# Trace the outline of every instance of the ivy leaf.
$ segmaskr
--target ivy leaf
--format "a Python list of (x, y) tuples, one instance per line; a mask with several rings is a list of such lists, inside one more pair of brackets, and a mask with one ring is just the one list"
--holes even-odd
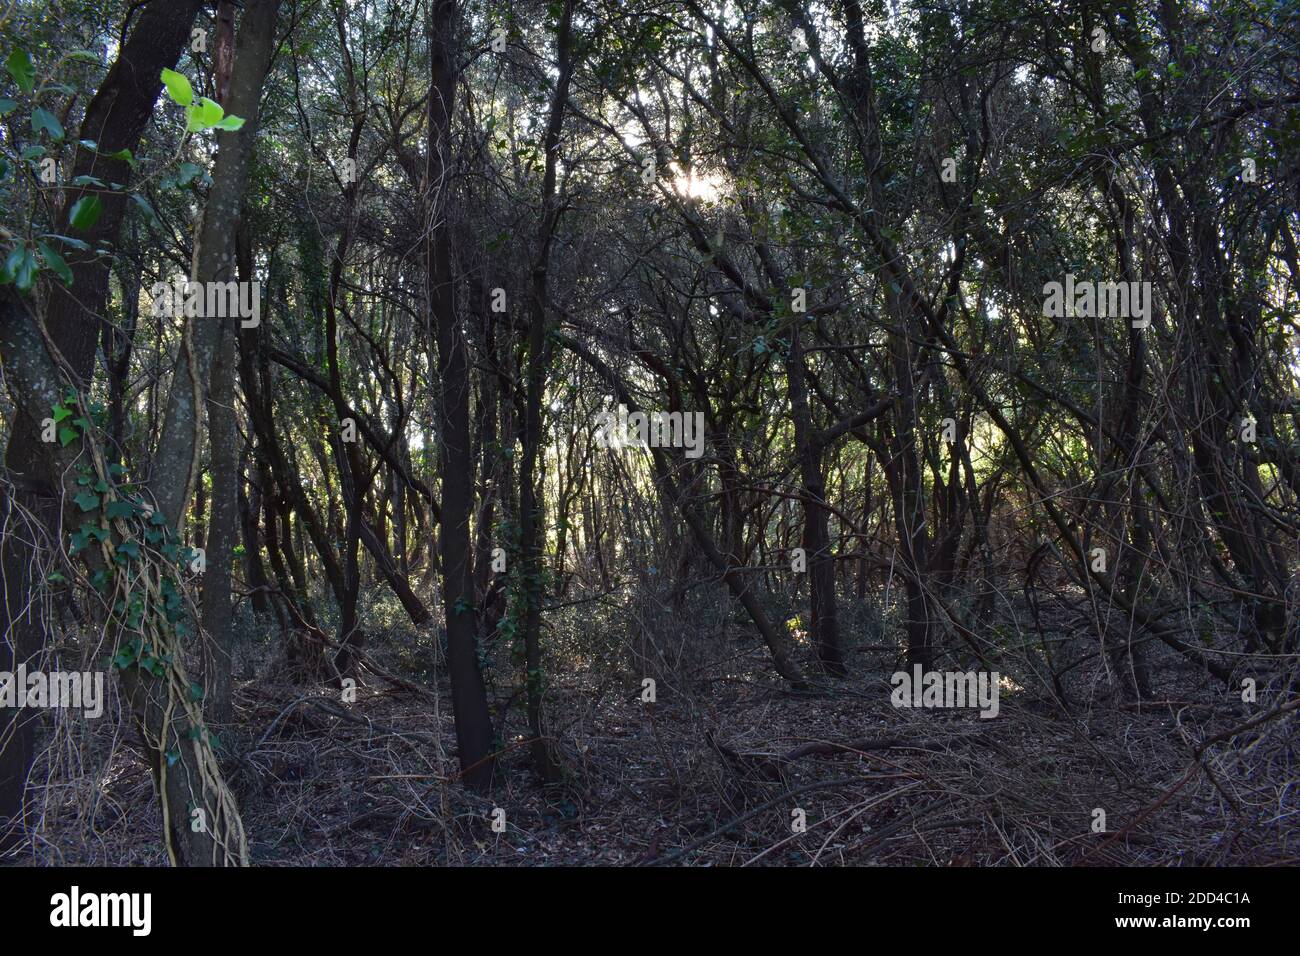
[(97, 195), (87, 195), (78, 200), (73, 206), (69, 214), (70, 225), (75, 229), (85, 230), (90, 228), (99, 220), (103, 209), (102, 202)]
[(58, 434), (61, 446), (65, 447), (79, 437), (79, 433), (74, 429), (67, 426), (59, 427)]
[(140, 546), (138, 542), (134, 540), (127, 540), (120, 543), (116, 550), (118, 554), (124, 554), (134, 559), (138, 559), (140, 555)]
[(60, 422), (73, 414), (72, 410), (62, 405), (52, 405), (53, 421), (56, 423)]
[(132, 503), (124, 500), (119, 499), (108, 503), (105, 508), (105, 514), (108, 519), (125, 518), (131, 517), (134, 512), (134, 507)]
[(6, 116), (16, 108), (18, 104), (15, 100), (8, 98), (0, 98), (0, 117)]
[(180, 106), (189, 107), (193, 101), (193, 92), (189, 79), (182, 74), (170, 69), (164, 68), (161, 73), (161, 79), (165, 86), (169, 97)]
[(100, 505), (100, 499), (97, 495), (87, 492), (83, 492), (74, 497), (74, 501), (82, 512), (89, 512), (94, 510)]
[(22, 91), (29, 94), (33, 91), (35, 71), (31, 56), (24, 49), (16, 48), (10, 54), (5, 62), (5, 67)]

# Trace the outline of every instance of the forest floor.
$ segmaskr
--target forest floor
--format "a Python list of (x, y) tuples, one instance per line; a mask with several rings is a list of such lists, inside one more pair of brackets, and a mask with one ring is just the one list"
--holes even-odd
[[(549, 686), (549, 714), (566, 780), (543, 787), (531, 771), (527, 743), (518, 731), (503, 741), (499, 785), (485, 798), (455, 785), (454, 730), (447, 691), (407, 689), (366, 674), (354, 702), (342, 703), (338, 689), (281, 683), (269, 672), (236, 687), (237, 724), (227, 759), (256, 865), (1150, 865), (1293, 864), (1300, 860), (1300, 759), (1295, 710), (1262, 721), (1286, 696), (1264, 686), (1253, 704), (1187, 668), (1162, 665), (1159, 700), (1138, 706), (1112, 693), (1098, 663), (1071, 671), (1069, 710), (1004, 678), (998, 714), (893, 708), (887, 679), (897, 658), (866, 650), (855, 655), (850, 677), (825, 684), (815, 693), (794, 693), (772, 680), (763, 652), (750, 641), (731, 641), (726, 654), (679, 687), (669, 677), (657, 680), (655, 704), (642, 703), (639, 679), (611, 679), (606, 665), (561, 675)], [(117, 728), (108, 765), (47, 783), (44, 828), (18, 862), (162, 865), (150, 778), (128, 728)], [(504, 810), (504, 833), (491, 828), (496, 809)], [(383, 662), (394, 669), (409, 661), (396, 652)], [(1197, 745), (1226, 735), (1197, 759)]]

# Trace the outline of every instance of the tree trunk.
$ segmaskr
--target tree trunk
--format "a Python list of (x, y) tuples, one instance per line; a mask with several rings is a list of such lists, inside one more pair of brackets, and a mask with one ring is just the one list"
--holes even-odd
[(442, 514), (440, 544), (448, 657), (459, 758), (465, 785), (477, 791), (491, 786), (496, 761), (492, 751), (492, 728), (479, 659), (470, 544), (474, 468), (469, 421), (470, 386), (467, 344), (459, 328), (448, 223), (452, 117), (459, 79), (457, 60), (458, 3), (454, 0), (433, 0), (429, 28), (431, 70), (428, 100), (428, 127), (423, 186), (428, 230), (425, 240), (427, 335), (436, 342), (439, 379), (438, 442), (442, 482)]

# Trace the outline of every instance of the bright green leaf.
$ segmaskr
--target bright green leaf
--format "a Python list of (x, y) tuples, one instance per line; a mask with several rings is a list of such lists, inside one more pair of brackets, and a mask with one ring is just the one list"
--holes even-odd
[(161, 78), (171, 99), (180, 106), (189, 107), (193, 101), (193, 94), (192, 87), (187, 77), (175, 71), (165, 68), (161, 71)]
[(187, 107), (187, 132), (200, 132), (212, 128), (222, 121), (224, 112), (219, 104), (207, 97), (202, 97), (198, 104)]

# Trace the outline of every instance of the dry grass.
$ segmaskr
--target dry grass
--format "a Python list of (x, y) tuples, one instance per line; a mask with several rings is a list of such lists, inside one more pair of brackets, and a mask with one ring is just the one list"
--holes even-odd
[[(884, 677), (898, 661), (875, 650), (858, 651), (852, 677), (797, 695), (771, 680), (763, 651), (725, 612), (690, 614), (695, 628), (642, 607), (620, 607), (624, 635), (592, 642), (589, 635), (610, 623), (587, 608), (551, 622), (551, 639), (581, 665), (562, 671), (549, 688), (552, 731), (569, 772), (566, 784), (542, 789), (531, 776), (517, 712), (505, 719), (501, 785), (487, 798), (468, 793), (456, 783), (453, 728), (445, 686), (414, 694), (366, 677), (354, 703), (343, 703), (337, 690), (296, 686), (265, 677), (243, 681), (237, 690), (237, 734), (228, 739), (227, 766), (244, 815), (254, 862), (263, 865), (839, 865), (1279, 865), (1300, 863), (1300, 771), (1295, 734), (1297, 673), (1275, 674), (1252, 704), (1168, 660), (1159, 660), (1161, 701), (1135, 706), (1114, 692), (1098, 657), (1070, 671), (1068, 711), (1032, 679), (1041, 659), (1004, 657), (1002, 667), (1028, 683), (1002, 693), (999, 717), (983, 721), (976, 713), (894, 709)], [(91, 722), (65, 720), (52, 730), (33, 794), (38, 812), (28, 841), (11, 863), (163, 865), (157, 811), (133, 734), (118, 716)], [(374, 652), (392, 668), (406, 661), (411, 648), (396, 633)], [(657, 701), (642, 703), (640, 674), (655, 674)], [(491, 832), (493, 808), (506, 810), (507, 832)], [(1106, 811), (1106, 833), (1092, 832), (1096, 808)], [(790, 829), (796, 808), (806, 814), (806, 833)], [(252, 671), (274, 672), (253, 650)], [(508, 685), (495, 687), (502, 702), (516, 696)]]

